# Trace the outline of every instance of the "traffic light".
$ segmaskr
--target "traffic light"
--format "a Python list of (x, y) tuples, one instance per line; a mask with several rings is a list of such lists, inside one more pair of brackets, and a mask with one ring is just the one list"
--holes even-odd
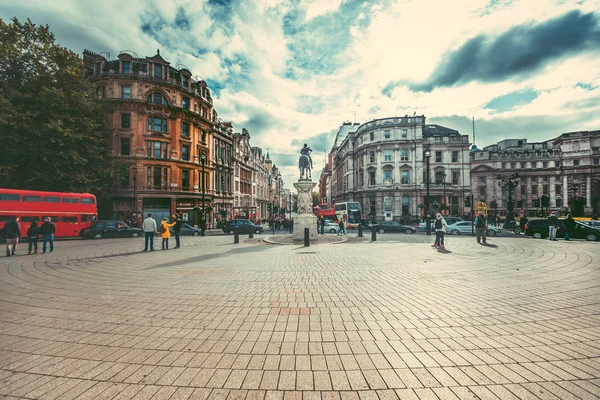
[(271, 203), (268, 203), (267, 206), (267, 211), (272, 211), (271, 207)]
[(465, 197), (465, 207), (471, 207), (471, 205), (470, 196), (466, 196), (468, 197)]

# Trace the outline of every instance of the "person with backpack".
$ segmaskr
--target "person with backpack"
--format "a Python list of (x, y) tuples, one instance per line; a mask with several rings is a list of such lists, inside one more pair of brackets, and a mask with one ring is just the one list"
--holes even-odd
[(477, 239), (477, 243), (481, 243), (482, 240), (484, 245), (485, 243), (486, 245), (486, 232), (488, 228), (488, 223), (486, 217), (485, 217), (483, 212), (480, 212), (478, 216), (475, 218), (474, 222), (476, 233)]
[(19, 217), (15, 217), (5, 224), (4, 229), (4, 234), (6, 238), (6, 253), (7, 257), (15, 254), (20, 236), (20, 230)]
[(161, 225), (158, 230), (161, 234), (162, 240), (162, 250), (168, 250), (168, 241), (170, 237), (170, 232), (169, 228), (174, 226), (175, 222), (169, 224), (166, 217), (162, 219)]
[(435, 217), (434, 226), (436, 237), (434, 245), (431, 247), (443, 249), (444, 247), (444, 237), (446, 232), (446, 228), (448, 227), (447, 223), (440, 213), (437, 213)]
[(182, 228), (183, 222), (178, 213), (174, 214), (173, 215), (173, 219), (175, 220), (173, 229), (176, 242), (175, 250), (180, 248), (180, 232)]
[(32, 253), (32, 249), (34, 249), (34, 253), (38, 253), (38, 239), (40, 232), (40, 228), (37, 221), (33, 221), (30, 226), (27, 232), (28, 242), (29, 243), (28, 248), (28, 254), (31, 255)]

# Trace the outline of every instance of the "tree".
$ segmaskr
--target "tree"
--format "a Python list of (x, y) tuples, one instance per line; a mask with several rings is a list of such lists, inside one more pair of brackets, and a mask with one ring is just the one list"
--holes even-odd
[(117, 176), (119, 169), (106, 150), (110, 133), (107, 122), (108, 112), (107, 105), (92, 98), (93, 86), (84, 76), (83, 62), (75, 53), (58, 45), (48, 26), (36, 26), (29, 19), (23, 24), (15, 17), (9, 25), (0, 18), (0, 142), (2, 146), (2, 155), (0, 159), (0, 182), (6, 187), (36, 190), (91, 192), (100, 197), (110, 195), (113, 179)]
[(320, 196), (319, 192), (314, 192), (313, 190), (312, 195), (312, 206), (314, 207), (318, 205), (320, 205)]

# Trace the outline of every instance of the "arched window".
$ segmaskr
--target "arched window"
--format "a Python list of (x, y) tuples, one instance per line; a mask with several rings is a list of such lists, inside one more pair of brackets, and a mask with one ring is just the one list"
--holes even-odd
[(166, 97), (160, 93), (156, 92), (155, 93), (151, 93), (147, 98), (147, 102), (156, 104), (161, 105), (168, 105), (168, 101)]

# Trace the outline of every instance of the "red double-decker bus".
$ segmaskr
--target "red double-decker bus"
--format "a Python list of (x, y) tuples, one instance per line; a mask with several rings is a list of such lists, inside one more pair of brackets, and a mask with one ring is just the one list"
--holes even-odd
[(37, 221), (40, 226), (46, 217), (50, 217), (51, 221), (56, 225), (55, 237), (78, 237), (84, 229), (88, 228), (91, 222), (97, 218), (97, 204), (95, 195), (87, 193), (71, 193), (36, 191), (12, 189), (0, 189), (0, 230), (4, 227), (5, 223), (16, 217), (20, 217), (21, 236), (26, 238), (28, 229), (33, 221)]

